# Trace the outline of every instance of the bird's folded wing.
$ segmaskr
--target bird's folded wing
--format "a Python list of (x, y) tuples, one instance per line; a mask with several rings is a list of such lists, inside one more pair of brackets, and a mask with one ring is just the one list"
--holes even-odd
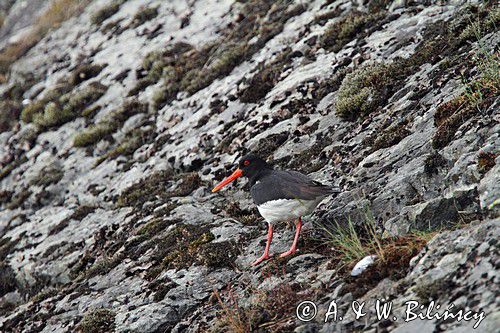
[(251, 193), (254, 200), (257, 205), (272, 200), (287, 199), (310, 200), (316, 200), (329, 194), (336, 192), (334, 189), (329, 186), (324, 185), (311, 179), (307, 176), (301, 173), (294, 171), (278, 171), (263, 179), (251, 188)]

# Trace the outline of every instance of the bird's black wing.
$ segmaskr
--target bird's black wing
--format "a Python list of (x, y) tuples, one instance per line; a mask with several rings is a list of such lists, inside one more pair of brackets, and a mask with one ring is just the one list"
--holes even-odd
[(329, 186), (320, 183), (311, 179), (307, 176), (301, 173), (294, 171), (276, 171), (258, 180), (255, 185), (251, 187), (250, 191), (255, 203), (258, 205), (268, 201), (282, 199), (315, 200), (319, 198), (335, 192), (335, 190)]

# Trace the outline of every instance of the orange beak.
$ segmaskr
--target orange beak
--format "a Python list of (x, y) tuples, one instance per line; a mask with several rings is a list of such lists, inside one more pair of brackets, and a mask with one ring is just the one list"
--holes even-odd
[(242, 176), (243, 172), (242, 170), (238, 168), (232, 174), (217, 185), (212, 189), (212, 193), (213, 193), (219, 190), (236, 179)]

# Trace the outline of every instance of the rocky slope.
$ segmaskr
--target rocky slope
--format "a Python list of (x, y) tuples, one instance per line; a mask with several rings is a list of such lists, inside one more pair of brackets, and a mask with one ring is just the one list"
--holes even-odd
[[(50, 1), (8, 1), (2, 4), (0, 102), (0, 332), (334, 332), (415, 332), (468, 332), (480, 317), (461, 321), (450, 319), (404, 320), (406, 302), (414, 300), (427, 307), (433, 301), (456, 311), (485, 312), (478, 330), (493, 333), (500, 323), (497, 298), (500, 176), (499, 71), (500, 11), (495, 2), (473, 3), (430, 1), (313, 1), (147, 0), (93, 1), (56, 0)], [(243, 181), (215, 195), (209, 189), (232, 170), (240, 157), (251, 150), (279, 167), (300, 170), (343, 191), (325, 200), (312, 216), (307, 217), (299, 253), (290, 258), (274, 259), (253, 269), (248, 266), (262, 251), (267, 227), (253, 205)], [(278, 253), (289, 248), (294, 228), (284, 225), (278, 229), (271, 251)], [(295, 307), (303, 300), (315, 301), (319, 313), (312, 321), (299, 321)], [(373, 303), (382, 298), (393, 303), (395, 319), (376, 319)], [(377, 255), (376, 262), (356, 278), (349, 274), (356, 261), (369, 254)], [(336, 301), (343, 321), (323, 320), (332, 300)], [(356, 319), (349, 306), (353, 300), (366, 303), (367, 316)], [(349, 246), (355, 232), (360, 241)]]

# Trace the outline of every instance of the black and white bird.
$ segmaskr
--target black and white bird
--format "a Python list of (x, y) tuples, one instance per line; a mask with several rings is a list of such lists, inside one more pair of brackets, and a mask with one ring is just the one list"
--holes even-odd
[(250, 154), (243, 157), (240, 161), (239, 166), (231, 175), (215, 186), (212, 192), (216, 192), (239, 177), (243, 176), (249, 178), (250, 192), (254, 202), (257, 206), (259, 212), (268, 223), (267, 241), (264, 254), (252, 264), (254, 266), (270, 258), (269, 250), (273, 235), (273, 225), (279, 222), (296, 220), (296, 231), (292, 246), (287, 252), (280, 254), (281, 258), (295, 253), (297, 249), (297, 244), (302, 225), (301, 217), (310, 214), (325, 197), (337, 191), (331, 187), (322, 184), (297, 171), (285, 171), (275, 170), (265, 161), (256, 155)]

